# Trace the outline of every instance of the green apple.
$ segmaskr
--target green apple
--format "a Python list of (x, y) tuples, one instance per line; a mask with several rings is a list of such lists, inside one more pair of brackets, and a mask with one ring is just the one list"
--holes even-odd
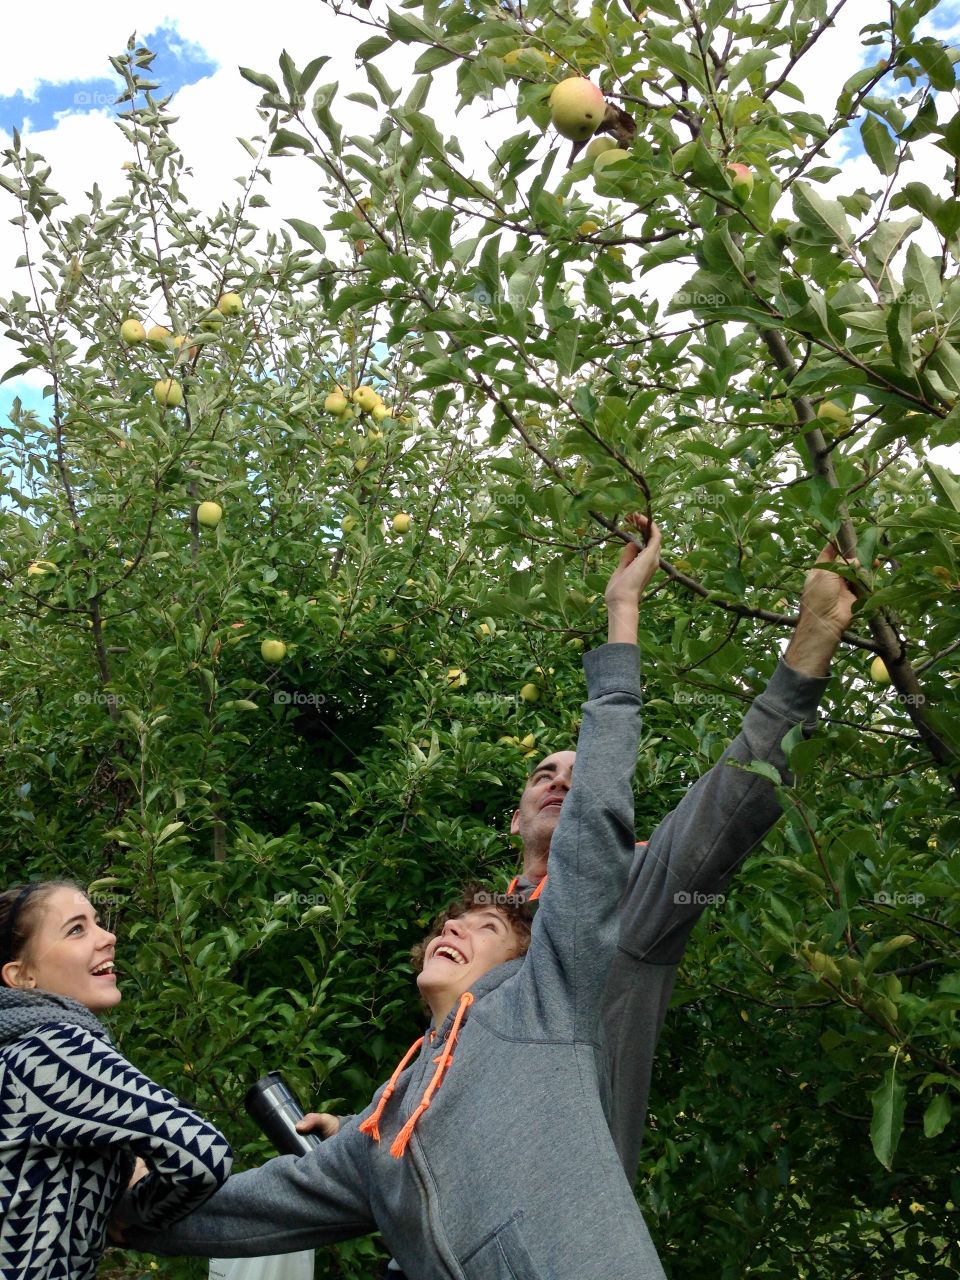
[(372, 412), (377, 405), (382, 403), (382, 399), (372, 386), (362, 385), (354, 390), (351, 398), (362, 412)]
[(595, 160), (593, 166), (593, 178), (598, 190), (603, 194), (607, 194), (617, 186), (617, 175), (607, 172), (611, 166), (629, 157), (630, 153), (623, 148), (613, 147), (602, 152)]
[(146, 338), (147, 344), (156, 350), (163, 351), (167, 350), (172, 336), (169, 330), (165, 326), (155, 325), (150, 328), (146, 334)]
[(361, 474), (364, 472), (368, 465), (368, 459), (363, 456), (359, 456), (355, 461), (353, 465), (355, 471)]
[(520, 696), (523, 701), (532, 703), (538, 701), (540, 696), (540, 691), (537, 685), (529, 681), (520, 688)]
[(271, 664), (279, 664), (283, 659), (286, 653), (286, 644), (280, 640), (272, 639), (265, 639), (261, 645), (261, 655), (264, 661)]
[(378, 651), (382, 661), (387, 665), (391, 665), (396, 661), (397, 651), (392, 648), (383, 648)]
[(393, 531), (401, 535), (405, 534), (408, 530), (412, 521), (412, 516), (404, 512), (399, 512), (393, 517), (392, 524)]
[(349, 533), (356, 527), (357, 519), (352, 515), (346, 515), (341, 522), (341, 530), (345, 533)]
[(156, 382), (153, 389), (154, 398), (161, 405), (167, 407), (178, 407), (183, 404), (184, 394), (181, 384), (173, 379), (163, 379)]
[(345, 413), (348, 407), (348, 402), (346, 397), (340, 390), (329, 393), (326, 397), (323, 406), (325, 411), (338, 417)]
[(219, 504), (213, 501), (205, 501), (200, 503), (197, 509), (197, 520), (200, 525), (211, 529), (216, 528), (220, 521), (223, 513), (222, 508)]
[(726, 172), (731, 182), (735, 198), (740, 202), (746, 201), (752, 192), (754, 185), (753, 173), (747, 165), (737, 162), (726, 164)]
[(891, 677), (885, 662), (878, 654), (872, 661), (870, 667), (870, 675), (874, 682), (880, 685), (887, 685), (891, 683)]
[(213, 309), (205, 314), (199, 321), (199, 326), (202, 330), (210, 332), (218, 330), (222, 325), (224, 321), (224, 315), (218, 309)]
[(216, 307), (224, 317), (233, 317), (237, 316), (242, 312), (243, 304), (240, 295), (235, 292), (226, 292), (220, 298)]
[(597, 157), (607, 151), (612, 150), (617, 148), (617, 143), (612, 137), (605, 135), (593, 137), (584, 150), (584, 158), (591, 162), (595, 161)]
[(552, 123), (560, 135), (574, 141), (585, 141), (593, 135), (603, 121), (606, 105), (604, 96), (600, 89), (587, 78), (577, 75), (561, 80), (551, 92), (549, 100)]
[(133, 318), (128, 318), (123, 321), (120, 327), (120, 336), (125, 345), (134, 346), (142, 344), (147, 338), (146, 330), (141, 322)]

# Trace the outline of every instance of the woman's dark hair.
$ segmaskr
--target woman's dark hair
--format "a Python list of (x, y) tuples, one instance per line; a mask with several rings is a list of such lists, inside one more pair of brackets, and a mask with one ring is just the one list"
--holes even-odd
[[(83, 888), (71, 880), (58, 879), (34, 882), (13, 887), (0, 893), (0, 970), (11, 961), (21, 957), (40, 922), (45, 904), (52, 893), (61, 888), (70, 888), (84, 894)], [(0, 977), (0, 985), (4, 985)]]
[(479, 882), (468, 882), (462, 889), (460, 893), (435, 920), (429, 934), (411, 949), (411, 959), (415, 970), (418, 974), (423, 968), (425, 951), (430, 942), (439, 935), (447, 921), (484, 907), (493, 906), (501, 913), (514, 932), (517, 943), (517, 956), (525, 955), (530, 945), (531, 930), (535, 907), (521, 900), (518, 895), (498, 892)]

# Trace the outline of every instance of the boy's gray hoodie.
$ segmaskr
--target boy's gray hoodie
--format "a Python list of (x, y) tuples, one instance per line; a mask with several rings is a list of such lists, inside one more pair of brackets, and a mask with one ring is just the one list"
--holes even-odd
[(134, 1247), (162, 1254), (257, 1256), (309, 1248), (379, 1229), (403, 1269), (422, 1280), (662, 1280), (663, 1272), (608, 1129), (611, 1101), (603, 1070), (599, 1028), (601, 1000), (619, 936), (617, 908), (634, 855), (633, 782), (640, 727), (639, 651), (635, 645), (613, 644), (585, 654), (588, 694), (577, 749), (577, 768), (551, 844), (549, 890), (542, 895), (527, 956), (493, 968), (470, 989), (474, 999), (461, 1024), (450, 1065), (399, 1160), (388, 1147), (421, 1101), (457, 1012), (453, 1010), (399, 1078), (380, 1121), (380, 1143), (358, 1130), (381, 1096), (311, 1155), (274, 1159), (259, 1169), (234, 1176), (197, 1212), (161, 1232), (132, 1229), (126, 1239)]

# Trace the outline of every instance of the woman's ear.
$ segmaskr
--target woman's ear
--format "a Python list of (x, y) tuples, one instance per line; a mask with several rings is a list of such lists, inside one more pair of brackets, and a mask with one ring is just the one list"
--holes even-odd
[(7, 987), (25, 989), (35, 986), (35, 980), (25, 972), (27, 967), (23, 961), (18, 960), (7, 963), (0, 971), (0, 977)]

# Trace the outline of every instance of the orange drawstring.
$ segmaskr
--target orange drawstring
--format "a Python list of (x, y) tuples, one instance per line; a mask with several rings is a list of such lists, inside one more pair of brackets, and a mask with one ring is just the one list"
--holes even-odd
[[(443, 1052), (434, 1060), (438, 1066), (433, 1078), (425, 1090), (420, 1103), (396, 1137), (390, 1149), (390, 1154), (398, 1159), (403, 1156), (414, 1128), (421, 1114), (429, 1107), (432, 1095), (441, 1082), (445, 1071), (449, 1066), (452, 1058), (454, 1046), (463, 1017), (474, 998), (470, 992), (465, 992), (461, 997), (460, 1004)], [(400, 1066), (391, 1081), (391, 1086), (404, 1064)]]
[(397, 1080), (407, 1064), (422, 1044), (425, 1037), (421, 1036), (409, 1049), (393, 1073), (381, 1096), (375, 1111), (363, 1122), (358, 1126), (359, 1131), (370, 1134), (374, 1141), (380, 1142), (379, 1121), (387, 1102), (394, 1091)]

